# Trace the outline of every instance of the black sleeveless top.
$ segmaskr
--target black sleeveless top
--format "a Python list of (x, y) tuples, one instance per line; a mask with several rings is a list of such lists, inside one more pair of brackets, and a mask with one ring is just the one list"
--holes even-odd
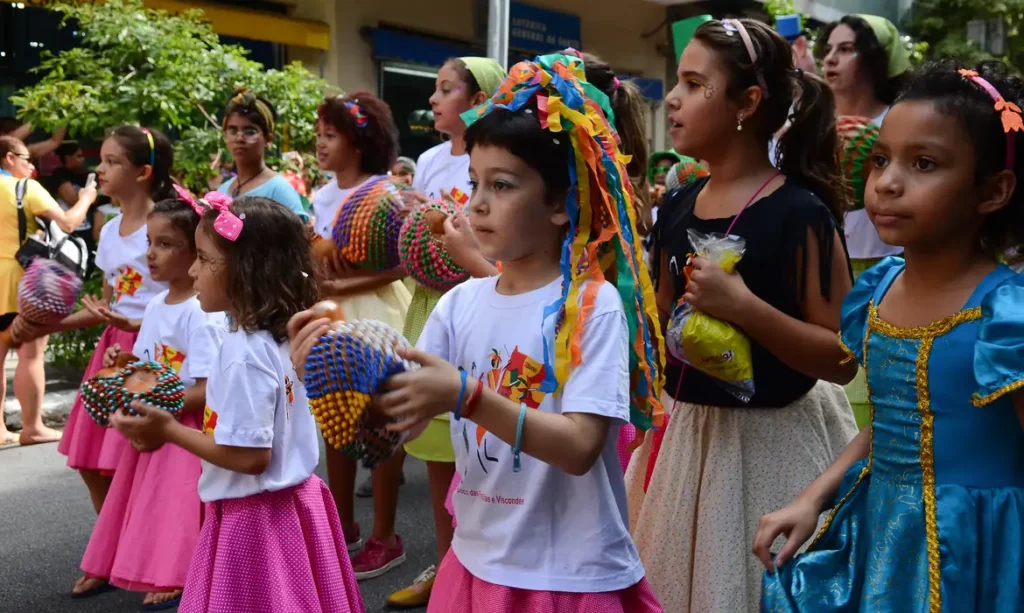
[[(835, 246), (836, 222), (830, 211), (816, 195), (788, 179), (779, 189), (751, 205), (740, 217), (731, 233), (746, 238), (746, 252), (736, 268), (751, 292), (780, 311), (797, 319), (805, 319), (801, 304), (806, 286), (805, 275), (809, 229), (817, 238), (822, 297), (830, 299), (831, 263)], [(751, 338), (755, 393), (750, 402), (745, 404), (724, 391), (712, 378), (692, 368), (683, 369), (672, 358), (667, 365), (665, 391), (679, 401), (696, 404), (729, 407), (775, 408), (787, 406), (807, 393), (818, 381), (790, 368)], [(691, 229), (704, 233), (726, 233), (733, 217), (707, 220), (696, 217), (694, 210), (697, 195), (708, 182), (706, 178), (683, 187), (665, 199), (654, 229), (653, 278), (659, 281), (663, 255), (670, 264), (674, 301), (683, 295), (685, 286), (682, 270), (688, 254), (694, 252), (686, 232)], [(840, 231), (840, 249), (847, 250)]]

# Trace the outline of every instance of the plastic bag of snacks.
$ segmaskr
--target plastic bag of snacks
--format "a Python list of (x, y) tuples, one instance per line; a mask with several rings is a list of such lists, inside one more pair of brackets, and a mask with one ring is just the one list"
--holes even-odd
[[(396, 355), (395, 348), (409, 345), (403, 336), (386, 324), (375, 320), (357, 320), (352, 322), (335, 321), (330, 330), (311, 350), (305, 364), (304, 381), (311, 410), (327, 443), (336, 450), (360, 460), (366, 468), (370, 468), (391, 457), (404, 442), (406, 435), (386, 431), (387, 419), (369, 409), (369, 403), (388, 377), (416, 367)], [(320, 309), (330, 318), (329, 309)]]
[[(749, 402), (754, 393), (753, 366), (750, 341), (742, 331), (731, 324), (698, 311), (680, 299), (673, 309), (666, 333), (666, 345), (672, 356), (686, 364), (712, 377), (730, 394), (743, 402)], [(707, 234), (688, 229), (688, 236), (696, 254), (716, 264), (732, 275), (745, 250), (745, 240), (733, 235)], [(686, 271), (687, 279), (691, 268), (688, 261)]]

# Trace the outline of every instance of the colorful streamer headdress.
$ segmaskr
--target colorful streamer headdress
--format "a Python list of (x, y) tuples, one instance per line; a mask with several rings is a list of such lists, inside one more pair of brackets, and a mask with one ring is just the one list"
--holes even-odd
[[(491, 100), (461, 115), (467, 127), (497, 108), (515, 112), (534, 100), (542, 129), (569, 137), (572, 156), (566, 165), (571, 185), (565, 203), (570, 222), (559, 260), (563, 276), (562, 296), (545, 309), (543, 323), (545, 374), (542, 391), (555, 393), (568, 378), (569, 370), (581, 363), (581, 333), (594, 306), (600, 286), (607, 271), (624, 304), (630, 339), (630, 378), (631, 422), (642, 430), (663, 425), (663, 411), (658, 398), (663, 384), (664, 342), (660, 329), (653, 286), (644, 261), (634, 205), (635, 195), (625, 166), (631, 158), (621, 153), (608, 96), (587, 82), (582, 58), (555, 53), (515, 65)], [(554, 349), (549, 345), (553, 327)]]

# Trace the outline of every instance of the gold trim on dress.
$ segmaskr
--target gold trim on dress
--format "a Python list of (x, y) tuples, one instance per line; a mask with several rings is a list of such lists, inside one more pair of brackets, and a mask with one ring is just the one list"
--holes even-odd
[(981, 319), (982, 311), (980, 307), (965, 309), (927, 325), (905, 328), (896, 326), (885, 321), (879, 317), (877, 307), (871, 301), (868, 306), (869, 312), (868, 326), (891, 338), (910, 339), (932, 339), (947, 333), (960, 324)]
[(971, 399), (973, 406), (980, 408), (989, 404), (1007, 394), (1018, 390), (1024, 387), (1024, 380), (1019, 380), (1004, 386), (994, 392), (983, 397), (978, 393), (974, 394)]
[[(874, 419), (874, 404), (871, 399), (870, 386), (868, 381), (867, 372), (865, 372), (864, 382), (865, 386), (865, 392), (869, 409), (869, 441), (868, 462), (862, 469), (851, 488), (830, 511), (814, 539), (808, 547), (808, 551), (812, 550), (831, 525), (840, 508), (844, 505), (857, 489), (865, 477), (869, 475), (871, 470), (873, 461), (872, 452), (873, 423)], [(865, 371), (867, 366), (868, 348), (868, 342), (870, 334), (870, 326), (866, 326), (863, 343), (863, 360)], [(840, 344), (850, 355), (850, 359), (853, 359), (853, 355), (840, 337)]]
[(930, 398), (928, 372), (928, 366), (934, 338), (927, 337), (921, 339), (916, 362), (916, 380), (919, 411), (921, 415), (920, 436), (920, 459), (922, 470), (922, 488), (924, 507), (929, 574), (929, 612), (934, 613), (941, 613), (941, 583), (939, 547), (936, 514), (935, 477), (933, 441), (934, 414), (930, 408)]
[(839, 345), (842, 350), (847, 356), (840, 362), (841, 366), (856, 360), (856, 356), (850, 348), (844, 343), (841, 331), (838, 335), (838, 339)]

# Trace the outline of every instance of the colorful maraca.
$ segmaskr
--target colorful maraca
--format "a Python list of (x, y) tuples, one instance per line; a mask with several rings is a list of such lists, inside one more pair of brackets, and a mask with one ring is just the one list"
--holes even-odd
[(445, 220), (456, 212), (455, 206), (447, 200), (429, 202), (418, 206), (407, 216), (401, 228), (399, 240), (399, 254), (403, 266), (412, 278), (422, 286), (444, 292), (469, 279), (469, 274), (454, 262), (442, 243)]
[(18, 285), (18, 303), (19, 315), (3, 334), (5, 343), (10, 346), (17, 346), (31, 338), (31, 326), (46, 326), (59, 322), (72, 313), (77, 302), (82, 286), (82, 281), (75, 273), (55, 261), (37, 257), (27, 268)]
[(185, 387), (173, 368), (153, 361), (143, 362), (136, 361), (125, 366), (111, 376), (109, 369), (104, 369), (84, 384), (82, 390), (83, 404), (92, 419), (102, 427), (108, 424), (110, 414), (117, 410), (133, 415), (137, 413), (129, 405), (136, 400), (170, 412), (178, 419), (184, 405)]
[[(402, 192), (406, 187), (384, 176), (366, 181), (346, 198), (340, 206), (334, 222), (331, 240), (343, 259), (360, 268), (377, 271), (390, 270), (400, 265), (398, 250), (399, 234), (403, 220), (402, 210), (403, 206)], [(315, 254), (322, 247), (313, 246)]]
[(864, 191), (871, 166), (868, 162), (875, 142), (879, 135), (879, 127), (868, 118), (855, 116), (840, 116), (837, 120), (837, 133), (840, 139), (840, 168), (850, 187), (851, 209), (862, 209), (864, 205)]
[(305, 382), (310, 408), (318, 423), (326, 442), (335, 449), (359, 459), (369, 468), (392, 456), (404, 438), (385, 429), (386, 419), (367, 409), (371, 400), (388, 377), (416, 367), (395, 354), (396, 348), (409, 344), (394, 328), (375, 320), (358, 320), (353, 322), (335, 322), (330, 330), (311, 350), (305, 364)]

